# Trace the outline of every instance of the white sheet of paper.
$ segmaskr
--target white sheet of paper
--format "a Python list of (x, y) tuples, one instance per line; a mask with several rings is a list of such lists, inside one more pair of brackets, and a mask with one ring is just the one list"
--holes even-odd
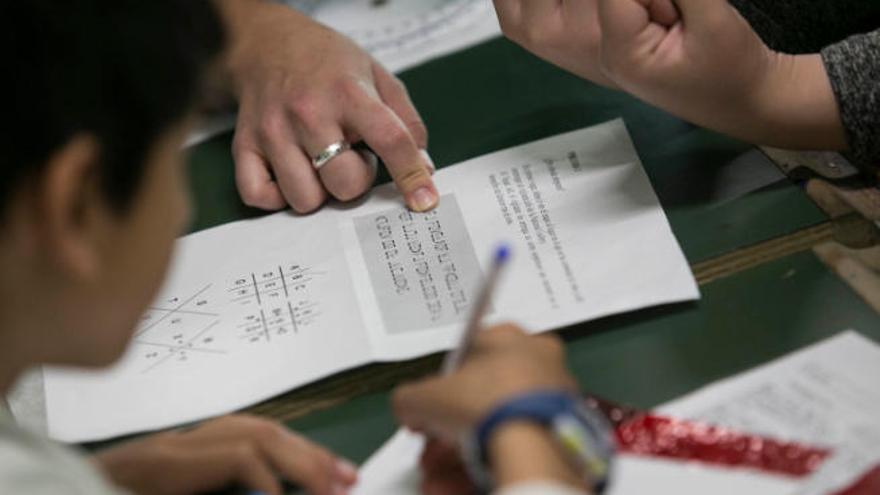
[(45, 372), (49, 431), (57, 440), (84, 441), (170, 426), (231, 412), (342, 370), (371, 362), (406, 359), (451, 348), (458, 340), (462, 322), (495, 245), (506, 240), (514, 255), (495, 295), (489, 320), (515, 321), (538, 332), (620, 312), (697, 298), (698, 290), (687, 263), (672, 233), (621, 119), (478, 158), (437, 172), (435, 178), (442, 200), (436, 211), (418, 216), (404, 209), (392, 185), (381, 186), (357, 207), (330, 206), (306, 218), (286, 213), (225, 225), (182, 238), (167, 286), (144, 319), (127, 354), (115, 368), (101, 372), (50, 369)]
[[(852, 331), (847, 332), (750, 371), (711, 385), (659, 408), (660, 412), (677, 417), (709, 422), (763, 435), (832, 447), (835, 453), (818, 472), (805, 480), (769, 475), (757, 472), (625, 455), (619, 457), (609, 495), (640, 495), (658, 493), (740, 495), (817, 495), (831, 493), (848, 486), (880, 461), (880, 391), (876, 383), (880, 373), (880, 345)], [(417, 461), (424, 442), (420, 436), (401, 430), (368, 460), (361, 470), (355, 495), (390, 493), (405, 495), (418, 493)]]
[[(436, 58), (467, 48), (501, 35), (501, 31), (492, 3), (487, 0), (330, 0), (282, 0), (282, 2), (307, 14), (316, 20), (348, 36), (392, 72), (400, 72)], [(211, 119), (189, 137), (186, 144), (193, 145), (234, 127), (235, 117), (231, 115), (222, 115)]]
[(664, 406), (660, 411), (675, 416), (720, 424), (744, 431), (790, 440), (831, 447), (834, 453), (821, 469), (797, 490), (799, 495), (818, 495), (842, 489), (854, 482), (870, 468), (880, 463), (880, 388), (877, 380), (880, 375), (880, 345), (853, 331), (847, 331), (833, 338), (728, 380), (724, 380)]
[(419, 460), (425, 444), (424, 436), (400, 428), (378, 451), (375, 452), (359, 470), (358, 482), (351, 490), (350, 495), (386, 495), (391, 494), (398, 495), (419, 494), (420, 479)]
[(501, 35), (501, 31), (492, 3), (485, 0), (283, 0), (286, 4), (303, 12), (318, 21), (346, 35), (371, 54), (392, 72), (398, 72), (432, 59), (451, 53)]

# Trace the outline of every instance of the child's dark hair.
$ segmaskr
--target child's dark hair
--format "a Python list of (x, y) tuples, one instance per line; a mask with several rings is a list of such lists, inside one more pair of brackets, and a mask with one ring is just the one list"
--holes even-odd
[(208, 65), (222, 51), (224, 35), (219, 15), (208, 0), (9, 0), (0, 4), (0, 64), (4, 65), (2, 127), (0, 134), (0, 209), (5, 208), (15, 190), (27, 179), (39, 175), (50, 156), (79, 132), (90, 133), (98, 139), (102, 151), (99, 167), (102, 187), (110, 204), (119, 211), (125, 211), (144, 174), (146, 155), (162, 132), (185, 116), (192, 108), (202, 86), (202, 77)]

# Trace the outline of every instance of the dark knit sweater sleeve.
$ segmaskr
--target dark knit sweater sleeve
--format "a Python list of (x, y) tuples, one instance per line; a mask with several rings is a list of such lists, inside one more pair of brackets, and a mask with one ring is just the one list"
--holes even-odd
[(840, 42), (830, 45), (822, 50), (822, 56), (833, 88), (837, 98), (843, 123), (847, 133), (852, 158), (863, 165), (880, 165), (880, 30), (869, 33), (852, 36)]
[(869, 0), (729, 0), (749, 22), (759, 35), (772, 49), (787, 53), (821, 53), (838, 103), (850, 150), (849, 157), (862, 166), (880, 166), (880, 31), (873, 31), (880, 28), (880, 1)]

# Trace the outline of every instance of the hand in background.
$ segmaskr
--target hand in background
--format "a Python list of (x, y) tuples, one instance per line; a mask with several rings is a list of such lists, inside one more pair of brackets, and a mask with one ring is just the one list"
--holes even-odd
[(750, 142), (790, 148), (844, 149), (846, 142), (837, 104), (820, 55), (787, 55), (770, 50), (728, 0), (523, 0), (494, 0), (506, 34), (529, 50), (570, 71), (604, 85), (618, 88), (687, 120)]
[(356, 469), (349, 463), (336, 457), (326, 450), (287, 430), (280, 424), (250, 416), (231, 416), (208, 422), (194, 430), (159, 434), (103, 451), (93, 459), (114, 483), (136, 494), (149, 495), (188, 495), (221, 490), (233, 485), (242, 487), (268, 495), (282, 495), (279, 477), (302, 486), (314, 495), (342, 495), (356, 480)]
[(493, 0), (501, 28), (506, 37), (538, 56), (559, 67), (583, 78), (607, 87), (616, 88), (616, 84), (605, 75), (599, 63), (602, 34), (598, 14), (598, 0)]
[(230, 27), (231, 41), (229, 64), (233, 87), (239, 103), (239, 114), (233, 146), (237, 185), (244, 202), (263, 209), (280, 209), (289, 203), (297, 212), (306, 213), (319, 208), (329, 195), (343, 201), (355, 199), (369, 190), (375, 177), (375, 164), (366, 155), (353, 151), (344, 152), (316, 172), (310, 160), (332, 144), (345, 139), (352, 144), (362, 140), (383, 160), (409, 207), (417, 211), (429, 210), (436, 204), (437, 196), (431, 177), (433, 166), (425, 153), (428, 137), (427, 130), (401, 82), (350, 40), (285, 6), (262, 0), (218, 0)]

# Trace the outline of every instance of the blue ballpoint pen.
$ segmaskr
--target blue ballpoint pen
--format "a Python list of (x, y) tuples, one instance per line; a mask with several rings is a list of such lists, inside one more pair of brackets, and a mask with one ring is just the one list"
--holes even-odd
[(458, 346), (449, 352), (444, 359), (442, 370), (443, 374), (449, 374), (455, 371), (461, 364), (467, 355), (481, 327), (484, 317), (490, 306), (492, 297), (502, 269), (510, 258), (510, 248), (506, 245), (501, 245), (497, 250), (481, 291), (479, 292), (462, 336)]

